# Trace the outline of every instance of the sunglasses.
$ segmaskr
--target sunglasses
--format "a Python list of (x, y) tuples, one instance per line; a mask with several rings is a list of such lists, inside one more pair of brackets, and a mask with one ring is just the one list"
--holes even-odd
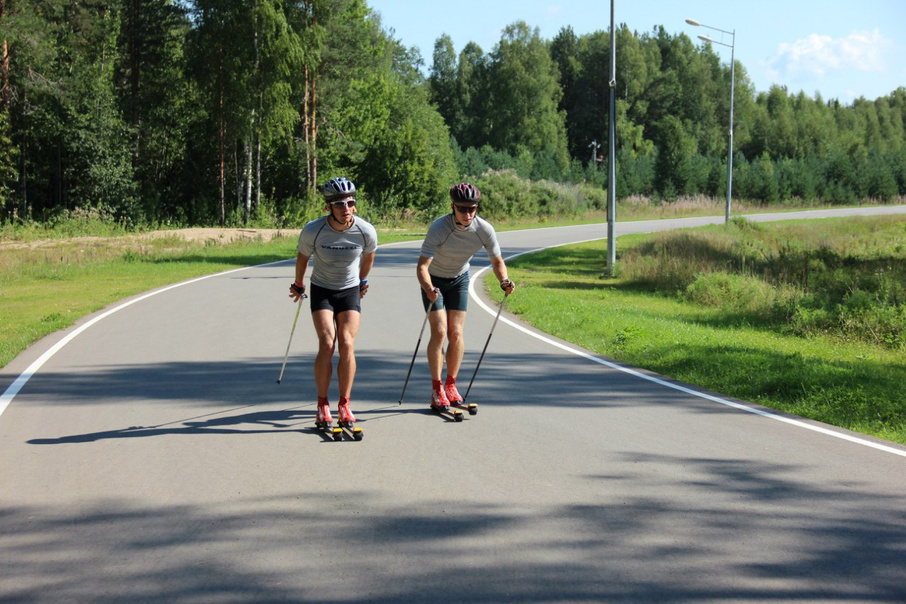
[(349, 207), (351, 208), (356, 206), (356, 202), (354, 199), (347, 201), (338, 201), (330, 202), (330, 205), (337, 208), (344, 208)]
[(464, 214), (473, 213), (477, 211), (477, 205), (465, 206), (453, 204), (455, 209), (459, 212)]

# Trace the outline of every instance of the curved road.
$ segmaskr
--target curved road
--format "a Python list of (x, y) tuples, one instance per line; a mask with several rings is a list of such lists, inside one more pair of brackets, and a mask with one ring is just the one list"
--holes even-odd
[[(286, 294), (292, 261), (217, 274), (131, 298), (31, 347), (0, 372), (0, 587), (0, 602), (301, 602), (434, 602), (765, 601), (906, 602), (906, 448), (756, 407), (629, 368), (535, 332), (506, 316), (498, 324), (469, 399), (482, 404), (478, 415), (456, 424), (428, 412), (424, 340), (404, 403), (397, 403), (423, 318), (414, 272), (419, 242), (381, 247), (378, 253), (358, 342), (358, 376), (352, 402), (366, 435), (362, 442), (332, 442), (312, 429), (315, 397), (310, 372), (315, 344), (307, 307), (302, 310), (282, 384), (275, 384), (295, 311)], [(599, 225), (500, 233), (506, 257), (552, 245), (604, 237), (606, 229)], [(461, 379), (469, 378), (494, 318), (475, 301), (467, 325), (467, 352)], [(716, 218), (619, 224), (617, 234), (722, 221)], [(811, 212), (748, 217), (763, 220), (825, 215)]]

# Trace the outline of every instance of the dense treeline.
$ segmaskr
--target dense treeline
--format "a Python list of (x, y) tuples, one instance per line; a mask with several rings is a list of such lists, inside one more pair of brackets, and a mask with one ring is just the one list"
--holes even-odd
[[(433, 98), (453, 135), (461, 172), (477, 175), (487, 168), (510, 167), (533, 179), (586, 180), (603, 185), (606, 173), (586, 168), (606, 135), (609, 86), (609, 33), (603, 31), (579, 37), (568, 27), (547, 43), (521, 23), (506, 29), (497, 48), (487, 56), (472, 43), (456, 56), (448, 36), (437, 40), (429, 83)], [(741, 63), (736, 65), (733, 195), (765, 204), (797, 198), (805, 202), (850, 203), (867, 198), (888, 201), (906, 192), (906, 87), (871, 102), (861, 97), (850, 106), (773, 86), (768, 92), (756, 93)], [(616, 32), (617, 68), (616, 108), (618, 196), (643, 195), (672, 199), (679, 195), (720, 196), (725, 193), (731, 72), (709, 46), (695, 47), (686, 35), (672, 36), (661, 27), (641, 35), (622, 27)]]
[[(598, 200), (607, 176), (594, 157), (606, 148), (609, 35), (603, 31), (577, 37), (568, 27), (550, 41), (521, 21), (508, 26), (490, 53), (470, 42), (457, 55), (448, 36), (438, 38), (429, 67), (414, 49), (406, 49), (362, 0), (0, 0), (0, 221), (51, 220), (62, 213), (88, 208), (130, 224), (297, 224), (319, 212), (311, 197), (319, 181), (344, 173), (361, 185), (364, 211), (376, 219), (439, 211), (449, 183), (464, 177), (484, 180), (498, 191), (497, 207), (517, 211), (525, 188), (500, 180), (501, 169), (527, 179), (589, 184), (587, 197)], [(843, 204), (867, 198), (890, 200), (906, 192), (906, 87), (876, 100), (860, 99), (849, 105), (778, 88), (756, 93), (741, 64), (736, 65), (734, 196), (767, 203), (796, 199)], [(623, 27), (617, 33), (617, 193), (671, 200), (681, 195), (721, 196), (725, 190), (730, 69), (709, 46), (695, 46), (686, 35), (671, 36), (661, 27), (640, 35)], [(546, 200), (532, 198), (525, 205), (545, 211)]]

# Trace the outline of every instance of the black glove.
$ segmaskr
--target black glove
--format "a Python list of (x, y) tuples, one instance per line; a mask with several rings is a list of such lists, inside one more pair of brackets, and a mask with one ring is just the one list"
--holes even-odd
[(305, 293), (305, 288), (304, 284), (299, 284), (294, 282), (290, 288), (294, 293), (300, 295), (298, 296), (303, 296)]

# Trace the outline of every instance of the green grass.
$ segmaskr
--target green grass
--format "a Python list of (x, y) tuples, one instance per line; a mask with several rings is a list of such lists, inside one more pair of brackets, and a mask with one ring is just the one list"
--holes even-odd
[[(762, 314), (758, 307), (693, 303), (676, 281), (673, 291), (658, 291), (657, 271), (639, 249), (657, 253), (658, 245), (650, 245), (667, 234), (620, 237), (616, 278), (603, 278), (606, 266), (606, 241), (557, 248), (518, 258), (508, 263), (510, 277), (520, 284), (516, 294), (508, 299), (508, 308), (539, 329), (607, 357), (724, 394), (906, 445), (906, 349), (902, 344), (884, 345), (845, 331), (795, 330), (778, 323), (774, 313)], [(810, 238), (822, 239), (830, 227), (825, 220), (786, 226), (805, 247)], [(855, 248), (878, 248), (862, 241), (867, 236), (886, 241), (873, 226), (863, 225), (851, 230), (856, 233), (845, 244)], [(720, 227), (693, 230), (714, 241), (728, 236)], [(679, 260), (703, 268), (689, 255)], [(688, 238), (692, 231), (676, 232), (673, 237)]]
[[(896, 298), (906, 251), (905, 230), (890, 233), (866, 219), (834, 221), (796, 221), (764, 227), (736, 224), (674, 233), (619, 238), (618, 277), (604, 280), (606, 241), (549, 250), (510, 262), (510, 274), (520, 287), (507, 306), (538, 328), (600, 354), (722, 393), (906, 445), (906, 362), (902, 338), (872, 343), (860, 337), (860, 325), (849, 310), (837, 317), (851, 329), (831, 329), (834, 309), (872, 308), (881, 298), (863, 293), (882, 291)], [(130, 234), (104, 231), (100, 240), (73, 240), (69, 232), (49, 245), (6, 247), (0, 255), (0, 367), (43, 336), (72, 325), (79, 318), (126, 297), (183, 280), (235, 268), (292, 258), (296, 234), (269, 242), (257, 241), (188, 243), (177, 236), (138, 241)], [(842, 282), (864, 294), (818, 305), (812, 296), (808, 313), (785, 315), (777, 309), (801, 308), (802, 293), (783, 289), (805, 275), (814, 288)], [(424, 224), (380, 230), (381, 244), (423, 237)], [(1, 241), (25, 243), (48, 238), (42, 231), (20, 231), (0, 231)], [(499, 225), (499, 230), (553, 225), (549, 223), (516, 222)], [(681, 261), (666, 270), (650, 260), (655, 255)], [(870, 270), (851, 281), (853, 263)], [(822, 249), (822, 264), (814, 263), (808, 249)], [(709, 207), (671, 210), (706, 215)], [(901, 224), (900, 219), (885, 217), (886, 224)], [(639, 219), (626, 210), (621, 219)], [(784, 240), (775, 239), (782, 230), (789, 234)], [(901, 298), (892, 307), (903, 309)]]
[[(124, 298), (184, 280), (237, 268), (294, 258), (297, 239), (295, 231), (292, 235), (267, 242), (260, 240), (245, 240), (223, 244), (212, 241), (190, 242), (176, 236), (140, 240), (132, 236), (105, 236), (101, 239), (75, 240), (64, 238), (36, 248), (26, 246), (3, 249), (0, 259), (0, 367), (5, 366), (30, 345), (47, 335), (73, 325), (78, 319)], [(379, 238), (382, 244), (417, 238), (424, 235), (408, 230), (381, 231)], [(37, 235), (16, 239), (20, 242), (36, 241)]]
[(215, 246), (182, 242), (177, 248), (138, 251), (134, 249), (113, 247), (94, 250), (90, 259), (83, 251), (81, 261), (77, 249), (58, 248), (44, 262), (27, 250), (15, 255), (6, 249), (0, 271), (0, 366), (4, 366), (28, 346), (46, 335), (69, 326), (82, 317), (124, 298), (175, 282), (239, 267), (291, 258), (296, 240), (287, 238), (268, 243), (252, 242)]

